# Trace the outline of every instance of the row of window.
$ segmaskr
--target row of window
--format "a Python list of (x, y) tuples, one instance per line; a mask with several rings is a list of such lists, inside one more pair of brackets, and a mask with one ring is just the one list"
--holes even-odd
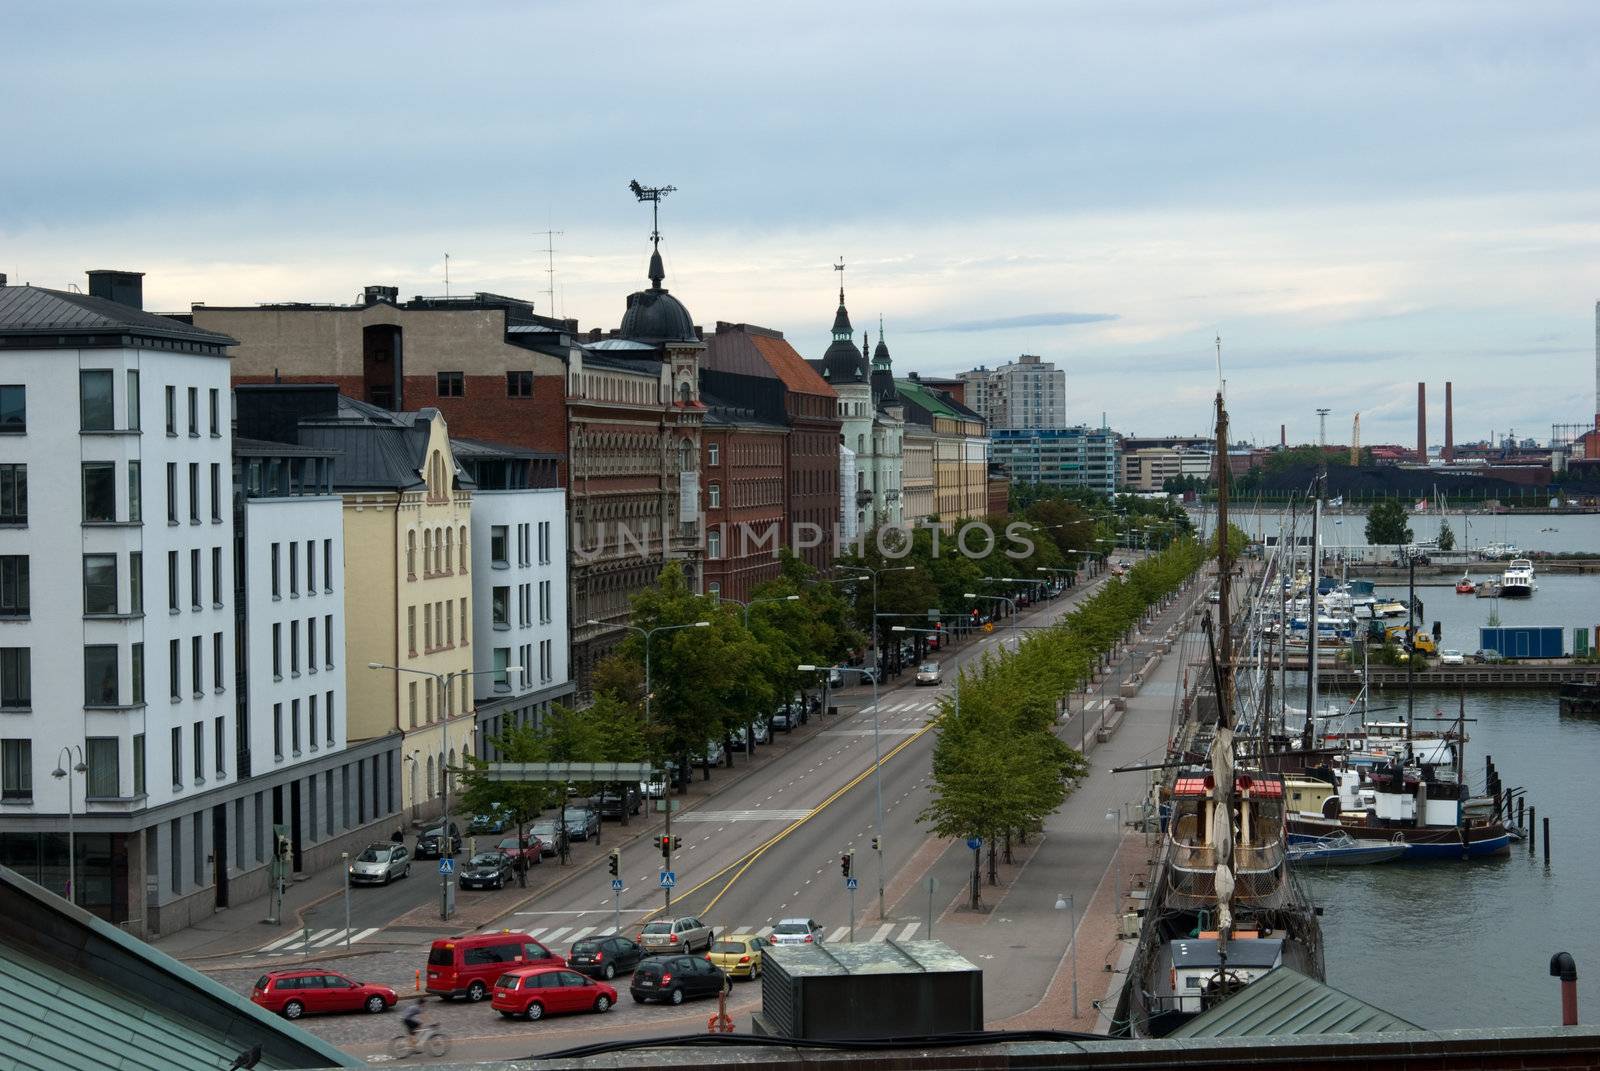
[[(291, 677), (299, 677), (301, 670), (301, 622), (297, 619), (288, 621), (288, 666)], [(312, 673), (318, 672), (318, 637), (317, 618), (313, 615), (304, 621), (307, 670)], [(275, 680), (282, 680), (284, 664), (284, 623), (278, 622), (272, 624), (272, 671)], [(332, 614), (322, 616), (322, 632), (323, 669), (334, 670), (334, 618)]]
[[(423, 576), (453, 575), (456, 550), (453, 527), (427, 529), (423, 530)], [(406, 554), (408, 579), (416, 579), (416, 531), (408, 531), (406, 537)], [(469, 571), (468, 528), (464, 525), (459, 527), (461, 573), (465, 574)]]
[[(510, 688), (511, 647), (496, 647), (492, 651), (494, 675), (492, 679), (496, 689), (503, 691)], [(538, 681), (541, 685), (550, 683), (554, 677), (554, 644), (552, 640), (546, 639), (538, 642)], [(534, 644), (525, 644), (518, 647), (521, 682), (521, 686), (526, 688), (532, 677), (532, 663)]]
[[(188, 553), (188, 565), (190, 600), (189, 605), (193, 611), (201, 611), (204, 605), (203, 568), (204, 552), (201, 548), (191, 548)], [(170, 613), (180, 612), (182, 602), (181, 593), (182, 582), (181, 551), (173, 550), (167, 553), (167, 583)], [(224, 607), (224, 578), (221, 546), (212, 546), (210, 550), (210, 599), (213, 609)], [(133, 612), (142, 612), (142, 553), (130, 553), (130, 590), (136, 586), (141, 592)]]
[[(419, 693), (422, 701), (420, 724), (432, 724), (438, 718), (449, 718), (456, 710), (453, 686), (448, 686), (441, 678), (432, 678), (421, 681), (408, 681), (409, 728), (417, 728), (419, 724)], [(468, 710), (471, 705), (468, 688), (471, 678), (464, 674), (457, 678), (460, 686), (460, 710)]]
[[(511, 586), (498, 586), (492, 589), (492, 623), (496, 629), (511, 628)], [(522, 584), (517, 586), (517, 626), (529, 627), (533, 624), (532, 611), (533, 584)], [(538, 583), (538, 619), (540, 624), (550, 624), (552, 612), (552, 581), (545, 580)]]
[[(287, 705), (281, 702), (273, 704), (274, 753), (275, 761), (301, 756), (303, 740), (312, 752), (319, 750), (319, 739), (329, 748), (334, 747), (337, 736), (335, 721), (335, 692), (329, 689), (319, 697), (315, 692), (305, 697), (304, 719), (302, 715), (302, 699), (291, 699)], [(290, 749), (286, 754), (285, 716), (286, 708), (288, 716), (287, 727), (287, 742)]]
[[(535, 524), (524, 523), (516, 525), (517, 566), (526, 567), (534, 564), (533, 536), (536, 528), (537, 536), (537, 563), (550, 565), (552, 537), (551, 522), (543, 521)], [(495, 525), (490, 528), (490, 553), (491, 565), (496, 568), (508, 568), (510, 564), (510, 549), (511, 527), (504, 525)]]
[[(286, 544), (278, 542), (270, 543), (270, 588), (273, 599), (282, 598), (282, 564), (287, 558), (288, 590), (290, 597), (298, 597), (300, 593), (301, 551), (302, 544), (298, 541), (291, 541)], [(318, 540), (308, 539), (303, 542), (303, 558), (306, 581), (305, 594), (316, 595), (318, 586)], [(332, 594), (332, 538), (326, 538), (321, 541), (322, 591)]]
[[(454, 646), (456, 639), (456, 614), (452, 611), (459, 602), (460, 642), (464, 644), (468, 643), (468, 599), (463, 597), (458, 600), (445, 600), (422, 605), (424, 653)], [(417, 655), (417, 606), (411, 606), (407, 608), (408, 648), (410, 655)]]
[[(167, 521), (173, 525), (179, 524), (182, 513), (179, 491), (179, 463), (169, 462), (166, 466), (166, 487)], [(189, 524), (201, 524), (200, 464), (188, 463), (187, 502)], [(219, 525), (223, 520), (223, 508), (221, 466), (218, 462), (209, 465), (210, 521)], [(138, 474), (138, 462), (129, 462), (130, 513), (137, 509), (139, 496), (137, 490)], [(129, 519), (136, 522), (140, 517), (133, 515)]]
[[(83, 790), (88, 798), (116, 798), (120, 796), (120, 740), (116, 737), (87, 737), (83, 754), (85, 767)], [(19, 802), (31, 802), (33, 795), (33, 741), (26, 738), (0, 739), (0, 799)], [(144, 736), (140, 734), (134, 738), (135, 778), (134, 795), (144, 794), (143, 759)]]
[[(506, 396), (512, 398), (533, 398), (534, 373), (530, 370), (517, 370), (505, 372)], [(465, 397), (465, 373), (461, 371), (444, 371), (436, 373), (436, 389), (439, 397)]]

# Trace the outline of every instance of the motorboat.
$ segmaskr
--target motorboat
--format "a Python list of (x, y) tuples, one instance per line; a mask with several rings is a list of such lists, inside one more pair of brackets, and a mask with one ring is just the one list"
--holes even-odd
[(1475, 583), (1471, 580), (1469, 575), (1465, 574), (1455, 585), (1455, 591), (1459, 594), (1473, 594), (1476, 589)]
[(1397, 600), (1391, 599), (1387, 600), (1380, 600), (1373, 604), (1372, 611), (1372, 617), (1382, 619), (1407, 617), (1407, 609), (1405, 604)]
[(1287, 850), (1291, 865), (1302, 864), (1333, 865), (1364, 865), (1391, 861), (1405, 855), (1406, 844), (1380, 840), (1360, 840), (1341, 830), (1321, 838), (1290, 844)]
[(1500, 592), (1501, 597), (1530, 597), (1537, 588), (1532, 560), (1517, 557), (1510, 562), (1501, 577)]

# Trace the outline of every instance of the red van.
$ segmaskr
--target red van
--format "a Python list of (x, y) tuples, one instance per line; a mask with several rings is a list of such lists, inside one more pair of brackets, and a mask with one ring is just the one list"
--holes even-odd
[(476, 1003), (489, 995), (496, 980), (508, 970), (521, 967), (565, 967), (565, 960), (525, 933), (507, 931), (489, 934), (475, 934), (457, 938), (434, 940), (428, 959), (425, 988), (427, 992), (450, 999), (463, 995)]

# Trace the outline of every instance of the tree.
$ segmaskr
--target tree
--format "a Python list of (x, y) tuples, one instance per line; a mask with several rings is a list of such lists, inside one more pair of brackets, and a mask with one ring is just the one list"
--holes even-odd
[(1405, 506), (1395, 499), (1385, 499), (1375, 504), (1368, 512), (1365, 530), (1367, 542), (1372, 545), (1393, 545), (1399, 547), (1412, 541), (1413, 534), (1407, 523), (1408, 518)]
[(1455, 537), (1452, 529), (1447, 520), (1441, 518), (1440, 528), (1437, 539), (1439, 549), (1444, 552), (1453, 551), (1455, 546)]

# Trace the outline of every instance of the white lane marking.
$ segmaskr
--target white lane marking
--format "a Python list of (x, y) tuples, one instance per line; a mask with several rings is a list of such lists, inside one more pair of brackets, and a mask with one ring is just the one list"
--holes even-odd
[(883, 924), (874, 934), (870, 939), (873, 942), (883, 942), (894, 928), (894, 924)]
[(320, 941), (316, 942), (310, 947), (321, 948), (340, 943), (344, 940), (346, 932), (354, 932), (340, 929), (330, 936)]
[(332, 929), (324, 929), (315, 932), (308, 938), (304, 940), (298, 940), (294, 943), (286, 946), (281, 951), (287, 951), (312, 946), (317, 942), (336, 932), (343, 932)]
[(549, 933), (547, 937), (542, 939), (542, 943), (548, 946), (556, 944), (560, 939), (561, 935), (567, 933), (570, 927), (560, 927)]
[(907, 925), (900, 934), (898, 940), (905, 941), (914, 938), (917, 932), (924, 925), (918, 922), (914, 922)]
[(541, 940), (540, 935), (546, 932), (546, 928), (539, 928), (523, 930), (529, 937), (535, 940)]
[(571, 943), (575, 943), (594, 931), (598, 928), (593, 926), (583, 927), (573, 932), (567, 940)]
[(827, 937), (826, 943), (831, 944), (837, 944), (842, 942), (849, 936), (849, 926), (839, 927)]
[(756, 821), (792, 821), (808, 817), (813, 813), (813, 808), (795, 809), (772, 808), (713, 811), (693, 811), (680, 814), (677, 820), (681, 822), (721, 822), (726, 823)]
[(258, 951), (264, 953), (270, 952), (291, 942), (295, 942), (299, 941), (303, 938), (303, 934), (299, 933), (295, 933), (272, 942), (262, 947)]
[(370, 927), (359, 932), (353, 935), (351, 939), (353, 943), (361, 941), (379, 932), (380, 927)]

